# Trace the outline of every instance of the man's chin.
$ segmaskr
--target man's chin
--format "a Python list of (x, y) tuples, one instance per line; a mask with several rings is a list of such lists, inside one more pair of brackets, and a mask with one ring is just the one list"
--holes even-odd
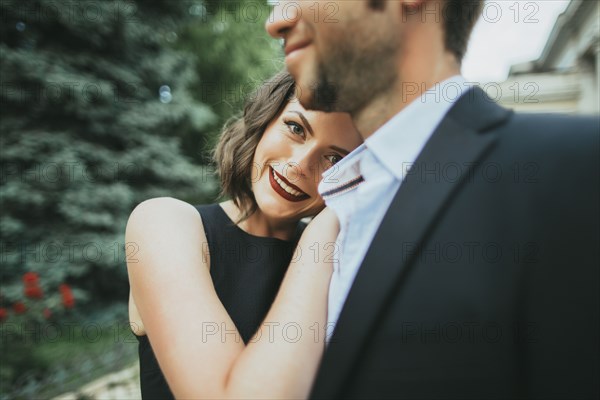
[(302, 106), (304, 108), (307, 110), (318, 111), (322, 111), (316, 109), (315, 106), (313, 99), (313, 95), (311, 91), (307, 89), (303, 89), (298, 98), (299, 102)]
[(296, 95), (301, 105), (308, 110), (328, 112), (338, 111), (336, 105), (338, 92), (336, 87), (328, 82), (325, 76), (320, 74), (321, 69), (314, 70), (313, 68), (309, 68), (307, 64), (303, 64), (299, 69), (297, 64), (294, 69), (288, 67), (288, 71), (294, 78), (297, 85)]

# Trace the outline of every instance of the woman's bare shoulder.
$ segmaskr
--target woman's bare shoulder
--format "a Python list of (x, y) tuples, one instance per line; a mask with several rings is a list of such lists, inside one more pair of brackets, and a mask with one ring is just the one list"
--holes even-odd
[[(127, 245), (135, 245), (155, 248), (160, 247), (166, 248), (176, 251), (189, 252), (189, 246), (196, 247), (200, 243), (206, 243), (207, 241), (201, 217), (197, 209), (189, 203), (170, 197), (158, 197), (143, 201), (135, 207), (131, 213), (127, 222), (125, 236)], [(204, 255), (202, 260), (208, 265), (208, 261)], [(208, 246), (200, 246), (205, 249)]]
[[(190, 262), (195, 262), (210, 269), (210, 257), (208, 253), (208, 246), (200, 246), (203, 253), (199, 254), (197, 244), (206, 241), (206, 237), (200, 214), (196, 208), (188, 203), (171, 197), (158, 197), (146, 200), (136, 206), (131, 213), (127, 222), (125, 237), (126, 247), (128, 251), (127, 264), (130, 274), (130, 284), (138, 283), (140, 276), (135, 273), (136, 265), (141, 265), (145, 276), (151, 275), (160, 276), (162, 272), (174, 267), (172, 263), (180, 257)], [(134, 334), (141, 336), (147, 333), (133, 297), (130, 290), (129, 303), (129, 318)], [(142, 296), (138, 301), (144, 301)], [(203, 274), (199, 276), (208, 276)]]
[(208, 285), (213, 284), (209, 272), (209, 258), (206, 247), (198, 243), (204, 243), (206, 239), (200, 214), (194, 206), (180, 200), (169, 197), (160, 197), (146, 200), (138, 204), (131, 213), (127, 222), (125, 237), (127, 265), (130, 284), (129, 319), (135, 334), (140, 336), (147, 333), (139, 311), (149, 299), (148, 288), (152, 288), (150, 293), (163, 289), (163, 283), (172, 281), (173, 271), (178, 271), (183, 276), (194, 276), (193, 282)]
[(133, 210), (130, 215), (130, 219), (135, 216), (145, 220), (144, 216), (149, 220), (165, 217), (190, 216), (191, 214), (200, 216), (195, 207), (188, 203), (172, 197), (157, 197), (141, 201)]
[(197, 209), (189, 203), (170, 197), (158, 197), (145, 200), (137, 205), (131, 213), (127, 222), (127, 230), (128, 232), (133, 228), (144, 230), (148, 229), (152, 230), (158, 228), (163, 229), (167, 228), (186, 229), (194, 228), (199, 229), (204, 233), (201, 217)]

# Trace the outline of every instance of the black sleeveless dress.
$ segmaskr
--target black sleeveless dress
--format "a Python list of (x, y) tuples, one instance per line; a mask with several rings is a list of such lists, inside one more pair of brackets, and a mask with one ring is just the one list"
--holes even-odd
[[(264, 319), (273, 302), (293, 255), (294, 250), (306, 224), (299, 222), (293, 241), (286, 241), (275, 238), (260, 237), (249, 234), (234, 224), (219, 204), (194, 206), (201, 215), (210, 253), (210, 273), (217, 295), (235, 324), (245, 345), (250, 340)], [(143, 399), (174, 399), (146, 335), (140, 336), (134, 335), (138, 341), (141, 393)]]

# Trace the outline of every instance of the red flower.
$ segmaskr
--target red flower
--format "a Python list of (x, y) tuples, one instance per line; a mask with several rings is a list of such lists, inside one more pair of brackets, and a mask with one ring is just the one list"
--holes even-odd
[(73, 308), (74, 306), (74, 298), (71, 296), (67, 296), (63, 295), (63, 304), (65, 307), (66, 308)]
[(5, 308), (0, 308), (0, 322), (2, 322), (6, 320), (8, 316), (8, 310)]
[(27, 308), (26, 308), (25, 304), (21, 302), (16, 302), (18, 303), (13, 304), (13, 308), (16, 314), (20, 314), (25, 312)]
[(38, 274), (34, 272), (28, 272), (23, 275), (23, 281), (26, 286), (35, 285), (37, 285), (39, 278)]
[(51, 317), (52, 313), (50, 309), (49, 308), (45, 308), (43, 311), (43, 315), (45, 319), (49, 319)]
[(28, 286), (24, 288), (24, 293), (27, 297), (39, 299), (43, 297), (43, 290), (38, 286)]
[(75, 304), (75, 300), (70, 287), (66, 284), (61, 284), (59, 287), (60, 293), (61, 291), (63, 305), (67, 308), (73, 308), (74, 304)]

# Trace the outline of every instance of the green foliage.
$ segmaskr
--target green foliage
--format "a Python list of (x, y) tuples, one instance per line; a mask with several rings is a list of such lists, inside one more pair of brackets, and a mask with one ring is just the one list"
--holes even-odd
[[(191, 53), (196, 57), (196, 79), (189, 85), (195, 99), (210, 105), (217, 115), (216, 121), (208, 127), (209, 147), (213, 144), (224, 122), (234, 114), (240, 111), (244, 100), (260, 83), (276, 72), (284, 68), (281, 45), (265, 33), (264, 25), (271, 11), (264, 1), (250, 0), (215, 0), (208, 2), (193, 2), (189, 9), (194, 18), (182, 28), (175, 46)], [(197, 146), (187, 141), (192, 152), (191, 157), (203, 151)]]
[[(206, 171), (182, 153), (180, 131), (195, 132), (194, 141), (202, 142), (202, 130), (217, 119), (209, 106), (194, 99), (187, 90), (194, 77), (194, 58), (168, 43), (171, 35), (189, 16), (185, 2), (162, 1), (140, 2), (113, 0), (75, 2), (68, 0), (2, 0), (0, 35), (0, 144), (1, 172), (0, 244), (1, 248), (0, 299), (4, 323), (25, 327), (45, 322), (40, 313), (47, 308), (59, 322), (65, 307), (56, 289), (63, 283), (71, 285), (76, 308), (81, 313), (95, 303), (126, 302), (128, 293), (124, 237), (125, 226), (132, 209), (145, 199), (162, 196), (176, 197), (193, 203), (209, 201), (215, 194), (214, 180), (206, 177)], [(32, 363), (42, 367), (32, 345), (9, 344), (2, 335), (1, 354), (11, 353), (13, 370), (2, 368), (2, 385), (16, 378), (15, 372)], [(26, 298), (21, 278), (27, 270), (39, 274), (43, 298)], [(20, 313), (14, 304), (26, 304)]]
[[(14, 383), (26, 369), (35, 375), (56, 368), (46, 350), (51, 343), (23, 341), (28, 335), (10, 333), (11, 340), (5, 340), (6, 327), (44, 327), (51, 323), (98, 318), (110, 304), (126, 305), (129, 291), (125, 259), (132, 249), (123, 243), (127, 218), (135, 206), (148, 198), (169, 196), (195, 204), (213, 201), (218, 189), (204, 155), (227, 119), (239, 110), (244, 97), (263, 79), (283, 67), (278, 43), (268, 37), (263, 28), (269, 9), (263, 2), (254, 1), (90, 0), (0, 0), (0, 264), (0, 352), (4, 360), (0, 372), (0, 387)], [(42, 296), (28, 296), (22, 279), (25, 272), (36, 272)], [(58, 289), (68, 283), (75, 307), (66, 307), (65, 293)], [(15, 304), (23, 304), (24, 310), (18, 311)], [(85, 348), (81, 342), (73, 351)]]
[[(116, 304), (84, 316), (70, 315), (59, 323), (44, 324), (31, 322), (26, 324), (8, 323), (0, 324), (0, 334), (8, 346), (0, 365), (1, 386), (0, 399), (41, 398), (51, 398), (69, 391), (76, 391), (84, 384), (135, 362), (137, 355), (137, 342), (127, 323), (127, 307), (123, 304)], [(15, 382), (9, 386), (4, 382)]]
[[(83, 286), (95, 295), (123, 296), (127, 288), (123, 237), (127, 216), (137, 204), (148, 198), (160, 196), (206, 199), (214, 194), (214, 185), (202, 183), (204, 171), (182, 154), (178, 131), (182, 128), (195, 129), (197, 141), (202, 141), (199, 131), (216, 119), (210, 107), (193, 99), (186, 89), (194, 76), (194, 58), (169, 46), (166, 38), (188, 16), (185, 4), (166, 0), (140, 3), (120, 1), (45, 1), (5, 1), (1, 2), (3, 15), (0, 71), (2, 78), (0, 135), (2, 174), (0, 227), (3, 252), (2, 284), (18, 280), (24, 271), (38, 271), (43, 281), (55, 285), (67, 281)], [(6, 302), (20, 300), (13, 290), (1, 290)]]

